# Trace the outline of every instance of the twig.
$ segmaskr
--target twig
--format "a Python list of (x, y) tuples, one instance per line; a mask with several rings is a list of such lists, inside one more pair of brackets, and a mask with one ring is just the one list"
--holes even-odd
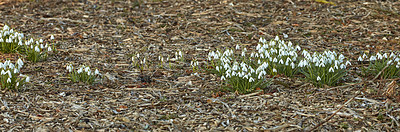
[[(316, 129), (322, 125), (327, 122), (337, 114), (340, 110), (344, 108), (344, 106), (347, 106), (348, 104), (349, 103), (357, 97), (361, 92), (362, 90), (363, 92), (365, 88), (366, 89), (367, 86), (366, 83), (367, 82), (369, 81), (363, 80), (361, 84), (364, 85), (363, 88), (356, 92), (356, 95), (355, 95), (347, 101), (338, 109), (330, 116), (320, 123), (314, 127), (310, 130), (308, 131), (312, 131)], [(386, 65), (371, 81), (373, 82), (374, 81), (378, 78), (389, 65)]]

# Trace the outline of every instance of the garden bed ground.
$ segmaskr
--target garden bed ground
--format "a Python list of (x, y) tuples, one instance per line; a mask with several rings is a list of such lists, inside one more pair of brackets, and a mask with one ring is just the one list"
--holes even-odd
[[(58, 52), (43, 62), (33, 63), (27, 62), (21, 73), (31, 76), (32, 81), (19, 91), (1, 90), (0, 95), (0, 130), (36, 131), (129, 131), (258, 131), (262, 130), (279, 131), (297, 131), (310, 130), (329, 116), (364, 86), (357, 84), (361, 80), (372, 80), (373, 76), (363, 78), (355, 74), (360, 65), (355, 62), (358, 56), (366, 52), (399, 50), (400, 42), (400, 2), (380, 1), (354, 1), (340, 2), (334, 1), (336, 5), (321, 2), (289, 0), (285, 1), (230, 1), (226, 0), (206, 1), (167, 1), (151, 0), (147, 1), (137, 0), (130, 1), (114, 0), (109, 1), (99, 0), (45, 0), (41, 1), (0, 1), (0, 24), (9, 26), (32, 37), (48, 39), (53, 33), (57, 41)], [(208, 51), (240, 44), (250, 49), (256, 45), (260, 37), (271, 39), (278, 35), (283, 39), (283, 33), (287, 34), (289, 40), (305, 49), (312, 51), (334, 50), (342, 53), (354, 61), (346, 80), (341, 87), (316, 88), (309, 83), (301, 81), (301, 77), (293, 78), (282, 77), (274, 79), (276, 83), (264, 89), (263, 93), (243, 95), (220, 91), (219, 77), (201, 72), (198, 76), (191, 75), (190, 60), (196, 58), (201, 62), (206, 60)], [(321, 131), (397, 131), (399, 127), (400, 110), (399, 105), (400, 101), (399, 88), (395, 89), (394, 95), (388, 97), (383, 94), (391, 80), (378, 79), (372, 82), (368, 82), (365, 90), (331, 119), (316, 130)], [(103, 80), (93, 85), (72, 83), (66, 76), (66, 66), (69, 62), (75, 65), (85, 64), (98, 68), (103, 74)], [(158, 55), (173, 55), (178, 49), (182, 51), (187, 61), (173, 64), (173, 68), (161, 68), (149, 67), (142, 71), (132, 66), (131, 56), (139, 52), (150, 57), (149, 63), (156, 64)], [(1, 59), (19, 58), (17, 54), (1, 54)]]

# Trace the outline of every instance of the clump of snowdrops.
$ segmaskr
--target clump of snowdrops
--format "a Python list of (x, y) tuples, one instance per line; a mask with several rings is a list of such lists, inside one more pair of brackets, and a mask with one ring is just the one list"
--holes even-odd
[(68, 73), (69, 79), (73, 82), (77, 83), (78, 82), (83, 82), (87, 84), (93, 84), (97, 78), (101, 76), (101, 74), (98, 69), (95, 69), (94, 72), (91, 70), (89, 66), (81, 65), (76, 69), (75, 70), (72, 64), (68, 64), (70, 65), (67, 65), (66, 69)]
[[(0, 32), (0, 50), (4, 53), (20, 53), (26, 56), (26, 59), (31, 60), (29, 61), (36, 62), (41, 61), (47, 58), (48, 54), (48, 52), (50, 52), (55, 49), (54, 48), (54, 44), (53, 43), (53, 48), (47, 44), (44, 43), (43, 39), (36, 40), (36, 41), (31, 38), (28, 41), (23, 34), (15, 31), (8, 26), (6, 24)], [(54, 40), (54, 36), (52, 35), (51, 34), (50, 40)]]
[(210, 52), (208, 56), (208, 59), (212, 68), (213, 66), (215, 69), (214, 73), (217, 73), (217, 75), (221, 76), (221, 81), (229, 91), (236, 92), (243, 94), (249, 93), (253, 92), (257, 88), (265, 88), (272, 82), (266, 79), (268, 64), (265, 62), (258, 64), (257, 63), (253, 64), (252, 61), (256, 59), (250, 56), (246, 53), (248, 49), (244, 48), (242, 50), (238, 44), (235, 49), (236, 50), (230, 49), (226, 49), (223, 53), (219, 50)]
[[(39, 41), (35, 41), (31, 38), (29, 41), (25, 41), (24, 47), (25, 51), (26, 58), (31, 61), (34, 62), (42, 61), (48, 57), (48, 53), (51, 52), (52, 52), (53, 49), (47, 44), (43, 44), (43, 40), (41, 38)], [(53, 34), (51, 38), (52, 39), (54, 39)]]
[(290, 77), (298, 73), (298, 68), (296, 64), (298, 61), (298, 57), (297, 52), (301, 50), (300, 46), (296, 45), (295, 47), (290, 41), (286, 42), (284, 40), (280, 40), (279, 37), (275, 37), (275, 39), (268, 41), (267, 41), (263, 38), (259, 38), (259, 43), (256, 48), (257, 51), (251, 53), (250, 58), (254, 58), (255, 62), (256, 60), (256, 65), (260, 65), (265, 62), (267, 66), (267, 67), (266, 71), (268, 75), (276, 76), (274, 75), (282, 74)]
[(30, 79), (29, 76), (24, 75), (20, 74), (20, 70), (24, 64), (22, 60), (20, 59), (18, 59), (15, 65), (8, 60), (4, 62), (5, 63), (0, 62), (0, 68), (1, 72), (0, 79), (0, 83), (1, 89), (14, 89), (12, 90), (18, 89), (22, 86), (27, 82), (29, 82)]
[[(375, 76), (379, 74), (379, 72), (383, 70), (382, 74), (381, 72), (381, 77), (384, 79), (400, 77), (400, 54), (395, 52), (391, 52), (390, 54), (388, 53), (377, 53), (376, 55), (372, 55), (368, 57), (365, 53), (361, 56), (359, 56), (358, 61), (362, 61), (367, 60), (369, 61), (369, 65), (367, 68), (363, 67), (361, 67), (362, 71), (364, 74), (364, 75), (368, 76), (370, 75)], [(383, 68), (387, 67), (386, 68), (386, 69)]]
[(346, 75), (347, 71), (346, 67), (352, 64), (347, 60), (343, 54), (339, 54), (334, 51), (325, 51), (322, 53), (315, 52), (311, 55), (308, 51), (304, 50), (303, 50), (302, 54), (304, 58), (299, 62), (298, 66), (301, 67), (301, 73), (305, 75), (307, 81), (308, 80), (318, 87), (322, 87), (326, 85), (331, 86), (337, 85), (339, 80)]

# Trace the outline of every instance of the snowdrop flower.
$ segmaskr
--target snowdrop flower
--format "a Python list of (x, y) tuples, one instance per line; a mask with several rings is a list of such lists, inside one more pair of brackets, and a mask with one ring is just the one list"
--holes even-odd
[(35, 46), (35, 50), (36, 52), (40, 52), (40, 50), (38, 46)]
[(48, 47), (48, 52), (51, 52), (52, 51), (51, 47)]
[(95, 71), (95, 75), (100, 75), (99, 70), (97, 68)]
[(16, 84), (17, 88), (19, 86), (19, 82), (17, 82)]
[(241, 49), (240, 48), (238, 44), (237, 44), (235, 48), (237, 50)]
[(383, 56), (384, 58), (388, 58), (388, 57), (387, 53), (384, 53)]
[(371, 61), (375, 61), (376, 59), (376, 57), (375, 56), (371, 56), (369, 60)]
[(280, 64), (284, 64), (283, 60), (281, 58), (279, 62)]
[(72, 65), (69, 65), (65, 68), (69, 71), (67, 72), (72, 72), (72, 68), (73, 70)]
[(83, 70), (82, 66), (81, 68), (78, 69), (77, 73), (80, 74)]
[(20, 69), (20, 65), (22, 67), (24, 64), (22, 60), (20, 58), (19, 60), (18, 58), (17, 63)]
[(7, 73), (3, 70), (5, 69), (3, 69), (2, 68), (1, 75), (5, 75)]
[(358, 61), (363, 61), (362, 57), (360, 56), (359, 55)]
[(7, 80), (7, 83), (11, 83), (11, 79), (9, 77)]
[(91, 71), (90, 70), (87, 72), (88, 76), (92, 75), (91, 74)]
[(85, 69), (85, 72), (89, 72), (90, 70), (90, 68), (89, 67), (85, 67), (84, 71)]
[(249, 82), (254, 82), (255, 81), (251, 76), (249, 79)]
[(223, 76), (222, 75), (221, 80), (225, 80), (227, 79)]
[(332, 67), (330, 67), (329, 72), (334, 72), (334, 68)]
[(350, 65), (352, 64), (348, 61), (347, 60), (345, 65), (348, 66), (346, 65)]
[(319, 65), (319, 67), (325, 67), (325, 63), (321, 62)]
[(52, 34), (50, 38), (52, 40), (54, 40), (54, 36)]
[(377, 59), (379, 59), (379, 60), (383, 58), (383, 56), (379, 53), (377, 53), (376, 57), (377, 55)]
[(317, 81), (320, 81), (321, 79), (319, 75), (317, 78)]
[(273, 62), (277, 62), (278, 61), (276, 57), (275, 59), (274, 57)]
[(288, 35), (284, 33), (283, 32), (283, 37), (286, 38), (288, 38)]
[(43, 49), (44, 47), (44, 45), (42, 44), (40, 44), (40, 48)]
[(364, 53), (362, 57), (365, 58), (367, 58), (367, 55)]
[(273, 72), (276, 73), (277, 71), (277, 69), (273, 68)]
[(41, 39), (38, 41), (41, 43), (43, 43), (43, 40)]
[(341, 69), (345, 69), (346, 67), (346, 65), (345, 64), (341, 64), (340, 67)]
[(292, 61), (291, 64), (290, 64), (293, 70), (295, 67), (295, 65)]
[(25, 80), (25, 82), (29, 82), (30, 81), (30, 77), (28, 75)]
[(19, 72), (17, 68), (15, 68), (14, 71), (14, 73), (18, 73)]

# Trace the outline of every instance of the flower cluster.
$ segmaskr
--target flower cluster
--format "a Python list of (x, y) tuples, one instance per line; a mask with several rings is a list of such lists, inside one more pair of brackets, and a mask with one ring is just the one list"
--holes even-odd
[(267, 67), (269, 63), (269, 66), (266, 71), (269, 75), (272, 75), (283, 74), (287, 76), (292, 76), (297, 73), (297, 65), (296, 65), (298, 58), (297, 52), (301, 50), (300, 46), (294, 46), (289, 40), (286, 44), (284, 40), (280, 40), (279, 37), (275, 37), (275, 39), (268, 42), (263, 38), (260, 38), (259, 43), (256, 48), (257, 52), (255, 53), (251, 53), (250, 57), (254, 57), (257, 62), (255, 62), (259, 65), (260, 65), (266, 61)]
[(94, 80), (95, 82), (96, 77), (101, 76), (101, 75), (98, 69), (94, 69), (96, 70), (93, 72), (92, 71), (90, 68), (90, 67), (84, 65), (80, 65), (80, 67), (75, 70), (74, 71), (74, 66), (73, 68), (72, 64), (68, 64), (70, 65), (67, 65), (66, 70), (68, 71), (70, 79), (73, 82), (82, 82), (90, 84), (93, 84)]
[[(25, 41), (24, 45), (25, 49), (25, 54), (27, 55), (27, 59), (33, 62), (37, 62), (47, 58), (48, 54), (48, 52), (51, 52), (52, 50), (52, 48), (46, 44), (42, 44), (44, 43), (42, 39), (38, 40), (40, 41), (35, 41), (31, 38), (29, 41)], [(52, 34), (51, 39), (54, 39), (53, 35)]]
[(30, 79), (29, 76), (22, 75), (20, 74), (20, 70), (24, 64), (22, 60), (20, 59), (18, 59), (16, 64), (15, 65), (8, 60), (4, 62), (5, 63), (0, 62), (0, 71), (1, 69), (0, 81), (1, 89), (16, 89), (20, 88), (20, 86), (24, 85), (25, 82), (29, 82)]
[[(375, 76), (380, 73), (379, 72), (383, 70), (384, 71), (382, 72), (381, 77), (384, 79), (399, 77), (400, 77), (400, 55), (399, 53), (391, 52), (390, 54), (388, 53), (377, 53), (376, 55), (372, 55), (369, 57), (365, 54), (362, 55), (364, 56), (359, 56), (358, 61), (360, 61), (369, 60), (370, 64), (369, 64), (368, 68), (362, 68), (362, 72), (363, 71), (365, 75), (371, 75)], [(384, 70), (382, 69), (386, 67), (386, 66), (388, 67)]]
[(298, 65), (302, 69), (301, 72), (305, 75), (307, 80), (311, 81), (315, 86), (321, 87), (325, 85), (332, 86), (337, 84), (337, 83), (346, 73), (347, 72), (346, 67), (352, 64), (347, 60), (346, 62), (345, 59), (346, 59), (343, 54), (337, 54), (336, 52), (332, 51), (325, 51), (321, 54), (317, 52), (315, 52), (311, 55), (310, 53), (305, 50), (303, 50), (302, 54), (305, 58), (301, 60)]
[(136, 56), (132, 56), (131, 61), (132, 59), (133, 66), (137, 67), (141, 70), (145, 70), (143, 69), (145, 68), (149, 65), (146, 64), (146, 56), (142, 55), (142, 56), (138, 53), (137, 52)]
[[(47, 58), (48, 54), (48, 52), (50, 52), (55, 49), (53, 44), (53, 50), (48, 44), (44, 44), (44, 43), (43, 39), (42, 39), (35, 41), (32, 38), (28, 40), (26, 38), (25, 39), (23, 34), (15, 31), (6, 25), (5, 25), (1, 31), (0, 32), (0, 51), (4, 52), (5, 53), (13, 53), (18, 52), (23, 54), (26, 55), (26, 59), (31, 60), (29, 61), (35, 62), (40, 61)], [(53, 35), (51, 35), (50, 40), (51, 40), (55, 39)]]
[(23, 33), (20, 33), (15, 31), (8, 26), (6, 24), (0, 32), (0, 51), (4, 52), (5, 53), (14, 53), (18, 51), (19, 47), (20, 47), (23, 45), (24, 37)]
[(270, 84), (266, 80), (265, 75), (268, 75), (266, 71), (269, 65), (265, 62), (259, 65), (255, 65), (249, 64), (253, 58), (251, 57), (246, 57), (246, 53), (247, 49), (245, 48), (241, 50), (238, 44), (235, 51), (242, 51), (236, 54), (232, 49), (228, 49), (222, 53), (218, 50), (215, 52), (213, 51), (209, 53), (208, 58), (212, 65), (215, 69), (217, 74), (221, 76), (221, 81), (225, 81), (230, 91), (236, 91), (240, 93), (248, 93), (252, 92), (257, 88), (263, 88)]

